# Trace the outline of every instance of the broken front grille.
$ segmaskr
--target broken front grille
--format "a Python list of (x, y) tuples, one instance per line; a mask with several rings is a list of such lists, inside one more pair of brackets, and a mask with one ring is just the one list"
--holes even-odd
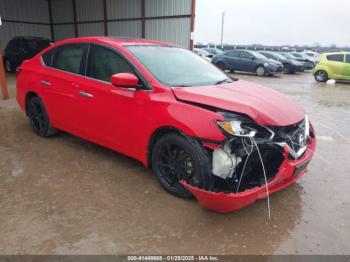
[(308, 119), (306, 118), (296, 124), (284, 127), (268, 127), (275, 132), (274, 141), (282, 146), (287, 146), (289, 150), (291, 156), (296, 159), (302, 156), (306, 149), (307, 145), (307, 138), (309, 130)]

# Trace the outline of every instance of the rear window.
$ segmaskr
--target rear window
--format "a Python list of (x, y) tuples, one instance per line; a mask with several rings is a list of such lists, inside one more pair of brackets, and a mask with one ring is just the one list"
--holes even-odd
[(82, 63), (83, 55), (86, 45), (84, 44), (68, 44), (66, 45), (60, 46), (56, 48), (49, 51), (42, 55), (42, 60), (45, 65), (51, 67), (62, 70), (68, 72), (79, 74), (80, 72), (80, 68)]
[(331, 61), (335, 61), (342, 62), (344, 61), (344, 55), (342, 54), (335, 54), (333, 55), (327, 55), (327, 60)]

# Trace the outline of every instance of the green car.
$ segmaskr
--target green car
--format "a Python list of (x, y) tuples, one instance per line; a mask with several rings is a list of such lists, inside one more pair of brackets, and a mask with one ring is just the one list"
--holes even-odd
[(313, 70), (313, 73), (316, 81), (321, 82), (325, 82), (329, 79), (342, 80), (350, 80), (350, 52), (333, 52), (331, 53), (325, 53), (321, 55), (320, 61)]

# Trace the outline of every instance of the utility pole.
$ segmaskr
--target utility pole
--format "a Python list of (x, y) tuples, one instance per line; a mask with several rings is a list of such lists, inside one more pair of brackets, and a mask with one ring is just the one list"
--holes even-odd
[[(0, 84), (2, 92), (2, 96), (4, 100), (9, 98), (9, 94), (8, 89), (6, 78), (3, 63), (3, 58), (1, 48), (0, 49)], [(2, 22), (1, 17), (0, 15), (0, 26), (2, 26)], [(1, 43), (0, 45), (1, 47)]]
[(222, 20), (221, 35), (221, 49), (223, 49), (223, 38), (224, 24), (225, 11), (223, 11), (222, 14)]

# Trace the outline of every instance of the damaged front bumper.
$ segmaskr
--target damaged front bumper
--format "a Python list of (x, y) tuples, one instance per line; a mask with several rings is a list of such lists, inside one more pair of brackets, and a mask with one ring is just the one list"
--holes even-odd
[[(206, 208), (221, 213), (225, 213), (234, 211), (255, 203), (259, 199), (267, 198), (267, 192), (265, 184), (251, 188), (245, 190), (237, 193), (230, 193), (209, 191), (195, 187), (181, 180), (181, 184), (192, 193), (201, 205)], [(307, 172), (307, 166), (313, 156), (316, 146), (316, 141), (315, 136), (308, 138), (306, 151), (301, 157), (296, 160), (290, 158), (288, 146), (283, 147), (283, 154), (284, 158), (275, 176), (267, 184), (269, 195), (286, 187), (292, 183)]]

